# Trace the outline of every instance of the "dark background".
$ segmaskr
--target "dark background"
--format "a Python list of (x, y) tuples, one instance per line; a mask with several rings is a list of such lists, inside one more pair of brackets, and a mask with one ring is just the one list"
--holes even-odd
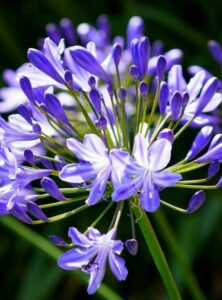
[[(125, 35), (126, 26), (129, 18), (134, 15), (139, 15), (143, 17), (145, 22), (145, 33), (152, 40), (159, 39), (164, 41), (166, 50), (173, 48), (181, 48), (184, 52), (184, 66), (199, 64), (207, 68), (216, 75), (220, 77), (220, 69), (211, 57), (207, 48), (207, 40), (215, 39), (222, 43), (222, 31), (221, 20), (222, 4), (221, 0), (183, 0), (178, 2), (169, 0), (149, 1), (118, 0), (112, 1), (101, 1), (42, 0), (4, 1), (0, 0), (0, 69), (1, 73), (5, 68), (16, 68), (26, 60), (26, 52), (29, 47), (37, 47), (38, 38), (45, 35), (44, 28), (47, 23), (51, 22), (58, 23), (61, 18), (68, 17), (77, 25), (82, 22), (88, 22), (95, 25), (98, 14), (108, 14), (110, 21), (113, 35)], [(202, 290), (208, 299), (222, 299), (222, 206), (221, 191), (208, 191), (206, 204), (201, 210), (190, 216), (181, 215), (166, 208), (161, 208), (161, 214), (155, 213), (151, 218), (155, 230), (168, 259), (174, 275), (183, 295), (183, 299), (192, 299), (185, 285), (184, 274), (167, 240), (163, 218), (167, 220), (179, 245), (180, 250), (189, 262)], [(0, 299), (27, 300), (56, 300), (91, 299), (85, 292), (85, 288), (73, 274), (61, 270), (56, 266), (56, 262), (28, 242), (0, 223)], [(138, 236), (140, 248), (136, 258), (124, 253), (129, 271), (129, 275), (126, 283), (118, 283), (111, 274), (106, 275), (105, 282), (125, 299), (141, 300), (146, 299), (166, 299), (163, 284), (144, 242), (138, 231)], [(83, 229), (90, 224), (97, 212), (93, 211), (56, 224), (42, 225), (32, 229), (47, 238), (51, 234), (62, 234), (65, 238), (68, 226), (82, 224)], [(173, 189), (167, 196), (173, 198), (185, 207), (191, 193), (179, 192)], [(182, 150), (189, 148), (189, 139), (177, 146)], [(124, 237), (127, 228), (123, 224), (120, 234)], [(100, 299), (96, 293), (92, 299)]]

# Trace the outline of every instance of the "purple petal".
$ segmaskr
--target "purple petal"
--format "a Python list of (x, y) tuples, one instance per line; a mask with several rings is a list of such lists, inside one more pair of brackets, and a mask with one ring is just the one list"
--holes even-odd
[(129, 179), (127, 183), (122, 184), (118, 186), (117, 186), (112, 195), (112, 200), (115, 201), (119, 201), (127, 199), (136, 194), (137, 191), (142, 187), (143, 183), (143, 176), (137, 176), (136, 178), (130, 179)]
[(201, 113), (210, 101), (216, 92), (218, 83), (218, 81), (215, 77), (211, 77), (213, 78), (210, 78), (204, 86), (204, 87), (198, 100), (198, 103), (196, 108), (195, 113), (196, 116)]
[(74, 164), (69, 164), (63, 167), (61, 171), (60, 172), (59, 176), (61, 180), (72, 183), (82, 183), (95, 177), (97, 173), (92, 164), (88, 163), (72, 163)]
[(5, 215), (9, 214), (9, 212), (7, 208), (7, 201), (1, 200), (0, 201), (0, 217), (1, 215)]
[(182, 92), (186, 91), (186, 82), (183, 76), (182, 70), (182, 66), (180, 65), (174, 65), (169, 72), (168, 77), (168, 84), (171, 91), (173, 92), (177, 91)]
[(187, 86), (187, 90), (189, 94), (190, 100), (196, 100), (196, 98), (198, 95), (200, 91), (203, 86), (205, 78), (205, 76), (206, 76), (204, 71), (199, 71), (191, 78)]
[(111, 270), (115, 276), (119, 281), (121, 281), (125, 280), (128, 274), (128, 271), (126, 267), (125, 266), (125, 261), (120, 257), (116, 255), (111, 251), (109, 253), (109, 263)]
[(45, 97), (45, 102), (48, 112), (59, 121), (66, 124), (69, 124), (69, 120), (68, 119), (60, 102), (56, 96), (52, 94), (46, 94)]
[(186, 159), (192, 160), (195, 157), (207, 146), (211, 139), (213, 134), (213, 127), (211, 126), (204, 126), (199, 132), (195, 138), (189, 151), (186, 157)]
[(148, 174), (143, 184), (143, 188), (141, 189), (140, 196), (140, 204), (143, 209), (148, 212), (153, 212), (157, 210), (159, 208), (160, 204), (160, 200), (158, 191), (154, 186), (152, 182), (151, 176), (152, 175)]
[(44, 73), (51, 77), (58, 82), (62, 84), (66, 83), (64, 81), (64, 80), (49, 61), (44, 55), (42, 52), (36, 49), (30, 48), (28, 51), (28, 57), (31, 63), (37, 68)]
[(189, 214), (194, 212), (200, 208), (203, 204), (205, 201), (205, 195), (204, 191), (200, 190), (201, 191), (198, 191), (194, 194), (193, 195), (190, 200), (189, 203), (187, 210), (187, 214), (188, 212)]
[(163, 172), (153, 172), (152, 175), (153, 182), (154, 182), (156, 186), (163, 188), (173, 186), (180, 180), (182, 179), (182, 176), (179, 174), (169, 172), (165, 171), (161, 171)]
[(27, 214), (22, 207), (16, 204), (15, 204), (11, 210), (10, 213), (15, 216), (15, 217), (23, 222), (28, 224), (32, 224), (32, 220)]
[(20, 84), (20, 86), (22, 90), (25, 95), (31, 102), (35, 102), (35, 98), (33, 92), (32, 86), (30, 80), (26, 77), (22, 76), (24, 77), (21, 77), (19, 82)]
[(107, 156), (108, 150), (105, 145), (101, 138), (94, 134), (86, 134), (84, 137), (84, 139), (83, 144), (88, 148), (90, 152), (94, 152), (98, 154), (99, 155), (103, 156)]
[(66, 199), (64, 195), (62, 194), (54, 180), (48, 177), (44, 177), (41, 182), (41, 185), (46, 192), (51, 196), (56, 199), (60, 201), (64, 201)]
[(140, 165), (144, 167), (148, 167), (147, 155), (148, 151), (148, 142), (146, 138), (141, 134), (137, 134), (135, 137), (134, 142), (133, 155), (136, 160)]
[(150, 170), (154, 171), (158, 171), (162, 169), (167, 166), (171, 158), (171, 154), (172, 146), (170, 142), (168, 140), (164, 139), (157, 139), (150, 147), (148, 153), (148, 162)]
[(161, 138), (167, 139), (172, 145), (174, 141), (174, 134), (173, 130), (169, 129), (165, 128), (167, 129), (163, 129), (162, 132), (161, 130), (158, 136), (159, 139), (163, 139)]
[(88, 247), (92, 244), (90, 240), (84, 235), (79, 232), (75, 227), (70, 227), (68, 233), (68, 235), (71, 239), (73, 244), (76, 245), (83, 247)]
[(112, 84), (112, 80), (111, 78), (105, 71), (101, 66), (94, 56), (86, 49), (80, 46), (74, 46), (70, 51), (70, 53), (75, 63), (88, 72), (98, 77), (102, 80), (110, 84)]
[(93, 258), (96, 254), (97, 253), (97, 249), (95, 247), (91, 247), (89, 248), (81, 249), (75, 248), (77, 249), (71, 249), (67, 251), (58, 258), (58, 264), (60, 268), (67, 270), (71, 270), (80, 268), (83, 266), (88, 264)]
[(115, 240), (112, 247), (112, 251), (117, 254), (120, 255), (123, 250), (124, 245), (122, 241), (118, 240)]

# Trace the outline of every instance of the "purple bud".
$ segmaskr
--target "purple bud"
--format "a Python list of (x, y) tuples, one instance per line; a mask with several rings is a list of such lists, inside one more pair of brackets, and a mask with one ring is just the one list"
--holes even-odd
[(29, 213), (38, 219), (42, 220), (46, 222), (48, 221), (48, 218), (47, 217), (37, 204), (33, 202), (29, 201), (27, 204), (27, 209)]
[(208, 149), (208, 151), (215, 147), (219, 144), (222, 143), (222, 134), (216, 134), (213, 138)]
[(32, 125), (32, 122), (31, 115), (30, 111), (26, 105), (21, 105), (18, 107), (18, 111), (21, 116), (30, 124)]
[(52, 236), (49, 236), (50, 241), (57, 246), (63, 247), (67, 247), (68, 245), (64, 240), (64, 239), (59, 236), (55, 235), (50, 235)]
[(110, 34), (110, 27), (108, 19), (106, 15), (100, 15), (97, 20), (97, 26), (100, 31), (105, 42), (107, 43), (109, 42)]
[(211, 162), (222, 160), (222, 144), (218, 144), (218, 145), (211, 149), (212, 150), (207, 151), (207, 153), (203, 155), (199, 158), (195, 160), (198, 163), (207, 163), (205, 162), (213, 163)]
[(26, 160), (30, 165), (34, 166), (35, 164), (35, 157), (32, 151), (28, 149), (27, 148), (24, 152), (24, 156)]
[(60, 201), (64, 201), (66, 199), (64, 195), (62, 194), (54, 180), (48, 177), (44, 177), (41, 182), (41, 185), (44, 190), (51, 196), (56, 199)]
[(159, 40), (157, 40), (153, 42), (151, 50), (151, 54), (152, 58), (154, 56), (158, 56), (162, 54), (163, 52), (163, 42)]
[(112, 80), (111, 78), (105, 71), (100, 64), (92, 54), (86, 49), (80, 46), (74, 46), (70, 52), (70, 54), (73, 59), (75, 63), (88, 72), (98, 77), (102, 80), (110, 84), (112, 84)]
[(56, 81), (60, 83), (64, 84), (64, 81), (60, 74), (58, 73), (54, 67), (44, 55), (42, 52), (36, 49), (30, 48), (28, 51), (27, 56), (28, 54), (28, 58), (33, 65), (38, 69), (52, 78)]
[(65, 70), (64, 78), (67, 84), (71, 87), (72, 87), (73, 83), (73, 78), (72, 74), (68, 69), (66, 72)]
[(200, 208), (203, 204), (205, 201), (205, 195), (204, 191), (201, 190), (194, 193), (189, 202), (188, 208), (187, 209), (187, 213), (189, 214), (194, 212)]
[(137, 254), (138, 250), (138, 243), (136, 239), (130, 239), (125, 241), (125, 245), (129, 253), (134, 256)]
[(102, 115), (98, 121), (97, 120), (95, 124), (96, 126), (97, 127), (101, 129), (102, 129), (106, 128), (107, 124), (107, 121), (105, 117), (103, 116)]
[(47, 106), (43, 103), (41, 103), (40, 106), (40, 108), (43, 112), (48, 113), (48, 111)]
[(168, 86), (166, 82), (162, 82), (160, 88), (158, 99), (159, 103), (159, 106), (160, 114), (163, 115), (165, 114), (166, 108), (168, 102), (169, 90)]
[(90, 76), (88, 80), (88, 83), (89, 85), (92, 89), (95, 88), (96, 84), (96, 80), (94, 76)]
[(74, 45), (76, 43), (76, 39), (75, 30), (71, 21), (67, 18), (63, 18), (60, 22), (60, 26), (65, 37), (69, 44), (70, 45)]
[(214, 162), (210, 164), (208, 168), (208, 173), (207, 177), (210, 179), (214, 177), (218, 172), (220, 168), (220, 166), (219, 162)]
[(113, 44), (119, 44), (123, 50), (125, 43), (125, 42), (124, 38), (121, 36), (115, 36), (113, 40)]
[(161, 130), (158, 136), (158, 138), (164, 138), (168, 140), (169, 142), (170, 140), (171, 145), (174, 141), (174, 134), (173, 130), (166, 128), (167, 129), (163, 129), (162, 132)]
[(112, 55), (115, 65), (118, 66), (122, 55), (122, 49), (120, 45), (118, 44), (114, 44), (112, 52)]
[(222, 48), (219, 43), (213, 40), (212, 40), (208, 42), (208, 46), (209, 50), (210, 51), (213, 58), (221, 65), (222, 65)]
[(33, 131), (38, 134), (41, 134), (41, 128), (39, 124), (34, 124), (33, 127)]
[(182, 110), (182, 95), (178, 92), (176, 91), (173, 95), (171, 101), (171, 116), (172, 120), (176, 120), (180, 117)]
[(89, 94), (90, 99), (95, 109), (98, 113), (101, 111), (101, 96), (98, 91), (97, 89), (91, 89), (90, 93)]
[(149, 88), (147, 83), (143, 81), (139, 84), (141, 85), (139, 87), (140, 93), (142, 96), (142, 97), (146, 98), (148, 94)]
[(156, 72), (157, 70), (157, 75), (160, 81), (161, 79), (162, 81), (163, 77), (166, 67), (167, 63), (165, 57), (161, 55), (162, 56), (159, 56), (157, 63), (157, 67), (155, 68), (157, 68)]
[(142, 35), (144, 31), (144, 22), (142, 18), (138, 16), (134, 16), (129, 20), (127, 28), (127, 45), (129, 49), (131, 42), (134, 38), (140, 38)]
[(120, 92), (119, 90), (119, 95), (121, 91), (121, 95), (123, 99), (123, 101), (125, 101), (127, 96), (127, 90), (125, 88), (121, 88)]
[(207, 146), (211, 139), (213, 134), (213, 127), (211, 126), (206, 126), (202, 128), (196, 136), (188, 153), (186, 157), (186, 159), (191, 160), (195, 157)]
[(182, 95), (182, 105), (184, 109), (187, 105), (189, 101), (189, 94), (186, 92), (185, 91)]
[(133, 80), (136, 81), (139, 79), (139, 72), (138, 68), (134, 65), (133, 64), (130, 68), (130, 74)]
[(52, 40), (57, 44), (59, 44), (59, 42), (62, 37), (60, 32), (57, 26), (53, 23), (49, 23), (46, 27), (46, 32), (47, 36), (49, 36), (51, 40)]
[(218, 81), (215, 77), (211, 77), (206, 83), (203, 88), (199, 98), (197, 107), (196, 108), (195, 114), (196, 116), (199, 115), (210, 101), (216, 92), (217, 90)]
[(68, 119), (60, 102), (56, 96), (52, 94), (46, 94), (45, 97), (45, 103), (47, 107), (48, 112), (54, 117), (60, 121), (66, 124), (69, 124), (69, 120)]
[(140, 69), (143, 77), (145, 75), (147, 70), (148, 64), (150, 53), (150, 43), (148, 38), (146, 37), (141, 37), (139, 43), (139, 51)]
[(33, 91), (30, 80), (26, 77), (21, 77), (20, 81), (20, 85), (23, 92), (26, 96), (32, 103), (35, 102), (35, 98), (33, 94)]
[(108, 94), (109, 92), (110, 97), (112, 97), (114, 93), (113, 90), (113, 86), (112, 85), (108, 85), (107, 88)]

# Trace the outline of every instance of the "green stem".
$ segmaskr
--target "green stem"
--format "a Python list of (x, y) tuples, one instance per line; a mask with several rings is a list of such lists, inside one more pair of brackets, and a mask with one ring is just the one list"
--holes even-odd
[[(46, 254), (51, 258), (55, 260), (59, 259), (58, 258), (63, 252), (55, 246), (49, 241), (44, 238), (34, 231), (30, 229), (25, 225), (13, 218), (8, 216), (4, 217), (1, 217), (0, 221), (2, 225), (3, 225), (12, 231), (20, 236), (34, 246), (39, 249)], [(113, 300), (113, 299), (118, 300), (124, 300), (110, 288), (107, 285), (103, 283), (100, 287), (97, 292), (97, 295), (101, 297), (102, 299)], [(87, 276), (80, 271), (79, 270), (75, 270), (70, 273), (71, 274), (72, 274), (80, 279), (84, 285), (87, 285), (88, 281), (88, 276)]]
[(154, 219), (157, 224), (158, 229), (159, 229), (163, 239), (164, 239), (172, 255), (175, 259), (180, 268), (183, 273), (183, 278), (185, 283), (189, 289), (190, 294), (192, 299), (197, 300), (206, 300), (206, 299), (200, 288), (196, 279), (190, 268), (189, 264), (187, 261), (185, 254), (180, 246), (179, 241), (177, 241), (176, 237), (165, 216), (161, 210), (157, 210), (159, 211), (153, 215)]
[(168, 292), (170, 299), (175, 300), (182, 300), (178, 289), (175, 282), (168, 265), (164, 254), (161, 248), (154, 231), (149, 220), (147, 216), (143, 211), (141, 215), (141, 208), (132, 203), (132, 205), (133, 211), (136, 217), (142, 233), (149, 249), (153, 258), (157, 268), (163, 280), (165, 286)]

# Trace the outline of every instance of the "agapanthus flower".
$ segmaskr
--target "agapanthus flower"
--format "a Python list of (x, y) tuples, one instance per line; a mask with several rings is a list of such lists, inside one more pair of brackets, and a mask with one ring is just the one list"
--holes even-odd
[(58, 261), (58, 265), (62, 268), (67, 270), (71, 270), (81, 268), (82, 271), (90, 275), (89, 285), (87, 291), (89, 294), (93, 294), (99, 287), (103, 279), (105, 272), (107, 261), (109, 261), (109, 265), (111, 270), (115, 276), (119, 281), (125, 280), (127, 276), (128, 272), (125, 266), (124, 260), (119, 256), (123, 249), (123, 243), (119, 240), (115, 240), (116, 232), (115, 228), (111, 229), (107, 234), (101, 234), (97, 229), (90, 227), (87, 231), (86, 235), (81, 234), (75, 227), (70, 227), (68, 233), (69, 236), (72, 240), (72, 244), (78, 247), (77, 248), (68, 250), (64, 254), (59, 257)]

